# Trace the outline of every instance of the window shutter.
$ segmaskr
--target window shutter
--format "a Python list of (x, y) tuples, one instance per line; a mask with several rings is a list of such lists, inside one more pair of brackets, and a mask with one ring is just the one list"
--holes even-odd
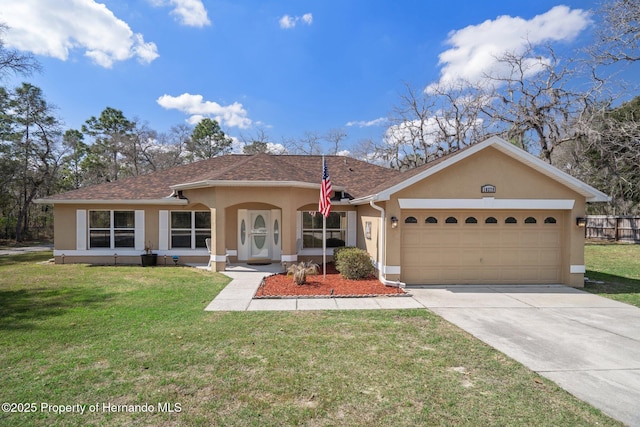
[(159, 251), (165, 251), (169, 249), (169, 210), (159, 210)]
[(145, 249), (145, 214), (144, 210), (135, 210), (135, 233), (134, 237), (135, 241), (134, 245), (136, 250), (140, 250), (141, 251)]
[(356, 225), (357, 219), (357, 213), (354, 211), (347, 211), (347, 239), (346, 246), (356, 246), (357, 234), (357, 229)]
[(87, 250), (87, 210), (76, 210), (76, 250)]

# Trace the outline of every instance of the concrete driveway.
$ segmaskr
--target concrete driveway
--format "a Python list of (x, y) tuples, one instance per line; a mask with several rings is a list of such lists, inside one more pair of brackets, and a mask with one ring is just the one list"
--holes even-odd
[(458, 286), (410, 288), (415, 300), (452, 323), (533, 370), (553, 381), (577, 397), (600, 409), (612, 417), (632, 426), (640, 426), (640, 309), (626, 304), (560, 285), (538, 286)]

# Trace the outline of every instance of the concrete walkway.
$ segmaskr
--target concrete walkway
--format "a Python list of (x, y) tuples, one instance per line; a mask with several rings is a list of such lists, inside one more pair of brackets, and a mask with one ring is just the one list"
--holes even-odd
[(357, 298), (294, 298), (272, 299), (252, 299), (258, 289), (262, 278), (268, 275), (282, 271), (280, 265), (274, 264), (267, 266), (251, 266), (239, 264), (228, 267), (224, 274), (233, 279), (204, 310), (207, 311), (284, 311), (307, 310), (335, 310), (358, 309), (392, 309), (425, 308), (422, 304), (410, 297), (379, 297)]
[(577, 397), (630, 426), (640, 426), (640, 309), (629, 305), (561, 285), (503, 286), (433, 286), (409, 289), (411, 297), (283, 299), (252, 299), (263, 277), (271, 273), (263, 271), (247, 271), (245, 267), (235, 267), (224, 273), (233, 279), (207, 307), (208, 311), (303, 310), (383, 309), (426, 308), (555, 383)]

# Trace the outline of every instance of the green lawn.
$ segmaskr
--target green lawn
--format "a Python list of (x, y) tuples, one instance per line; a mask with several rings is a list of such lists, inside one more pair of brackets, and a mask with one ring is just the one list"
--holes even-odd
[[(225, 276), (186, 268), (93, 267), (78, 265), (42, 265), (35, 262), (51, 257), (50, 253), (0, 258), (0, 401), (25, 404), (36, 413), (0, 413), (0, 426), (45, 425), (231, 425), (252, 426), (311, 425), (315, 426), (512, 425), (575, 426), (620, 425), (595, 409), (426, 310), (298, 312), (247, 312), (213, 313), (202, 310), (227, 282)], [(85, 405), (85, 414), (42, 412), (42, 405)], [(127, 409), (138, 409), (136, 413), (122, 412)], [(160, 412), (169, 408), (180, 412)]]
[(624, 244), (591, 243), (585, 246), (585, 258), (587, 271), (586, 275), (590, 280), (605, 283), (598, 283), (588, 282), (585, 287), (587, 291), (640, 307), (640, 245)]

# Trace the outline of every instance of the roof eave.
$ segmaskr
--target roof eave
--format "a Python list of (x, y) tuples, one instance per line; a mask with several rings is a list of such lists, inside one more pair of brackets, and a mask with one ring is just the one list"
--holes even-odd
[(350, 200), (350, 204), (355, 205), (369, 204), (372, 200), (373, 202), (380, 201), (386, 201), (390, 198), (382, 199), (379, 197), (379, 193), (378, 193), (370, 195), (361, 197)]
[(186, 199), (172, 198), (163, 198), (161, 199), (38, 199), (34, 200), (34, 203), (43, 204), (65, 204), (69, 205), (76, 204), (125, 205), (186, 205), (190, 202)]
[[(214, 187), (291, 187), (313, 189), (319, 189), (321, 185), (318, 183), (312, 183), (297, 181), (279, 181), (261, 180), (257, 181), (251, 180), (206, 180), (197, 182), (178, 184), (169, 187), (173, 190), (184, 190)], [(334, 185), (332, 186), (335, 191), (344, 191), (346, 187), (338, 185)]]

